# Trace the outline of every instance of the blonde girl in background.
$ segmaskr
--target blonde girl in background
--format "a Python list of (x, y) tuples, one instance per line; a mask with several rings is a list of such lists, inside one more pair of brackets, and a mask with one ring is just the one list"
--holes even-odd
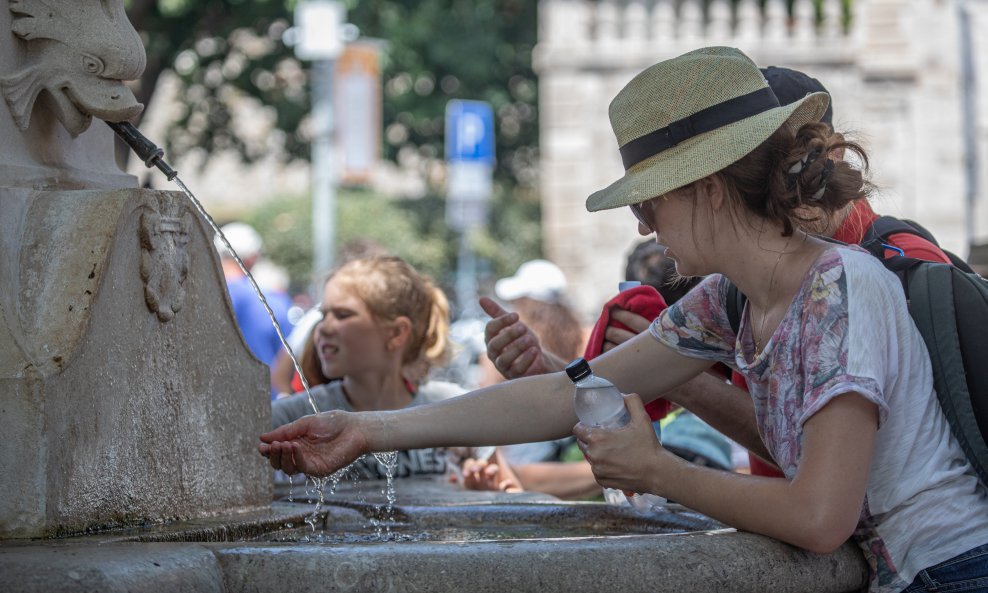
[[(446, 361), (448, 348), (449, 306), (444, 294), (429, 278), (398, 257), (374, 256), (348, 261), (328, 277), (320, 310), (322, 315), (305, 350), (303, 368), (308, 378), (321, 375), (327, 382), (310, 389), (319, 411), (341, 410), (351, 412), (395, 410), (443, 400), (460, 394), (463, 390), (456, 384), (426, 380), (430, 370)], [(427, 447), (399, 451), (396, 477), (423, 475), (446, 475), (448, 458), (443, 451)], [(272, 403), (272, 423), (275, 428), (312, 413), (306, 394), (298, 393)], [(359, 476), (370, 479), (386, 478), (385, 470), (373, 456), (367, 456), (353, 468)]]

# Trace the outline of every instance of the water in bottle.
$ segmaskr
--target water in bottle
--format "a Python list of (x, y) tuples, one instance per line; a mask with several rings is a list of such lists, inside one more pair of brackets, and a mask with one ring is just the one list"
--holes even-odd
[(581, 357), (568, 364), (565, 370), (567, 374), (576, 387), (574, 398), (574, 404), (576, 415), (582, 423), (591, 426), (600, 426), (606, 428), (616, 428), (626, 425), (630, 420), (630, 416), (624, 404), (623, 397), (619, 390), (609, 381), (594, 375), (587, 361)]
[[(620, 428), (630, 422), (630, 416), (621, 393), (611, 382), (594, 375), (586, 359), (580, 358), (566, 366), (566, 373), (576, 386), (574, 405), (576, 414), (582, 424), (609, 429)], [(665, 503), (664, 498), (649, 494), (636, 494), (626, 499), (624, 494), (619, 490), (605, 489), (605, 501), (619, 504), (625, 501), (640, 512), (649, 512), (655, 504)]]

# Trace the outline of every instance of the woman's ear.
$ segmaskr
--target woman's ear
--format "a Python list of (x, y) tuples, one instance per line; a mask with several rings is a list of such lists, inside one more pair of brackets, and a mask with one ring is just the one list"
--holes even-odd
[(390, 351), (398, 350), (404, 347), (410, 337), (412, 328), (412, 322), (407, 316), (399, 316), (391, 323), (390, 332), (387, 342), (387, 349)]
[(726, 189), (724, 180), (721, 175), (710, 175), (696, 182), (704, 185), (702, 187), (711, 208), (715, 212), (720, 210), (726, 202)]

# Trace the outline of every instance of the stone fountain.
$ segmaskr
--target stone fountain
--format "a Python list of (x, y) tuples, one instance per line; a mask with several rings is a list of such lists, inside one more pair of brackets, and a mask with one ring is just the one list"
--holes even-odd
[[(398, 542), (341, 534), (368, 531), (368, 522), (380, 520), (380, 502), (338, 491), (315, 515), (315, 495), (297, 493), (294, 502), (274, 499), (270, 473), (255, 450), (256, 437), (269, 426), (267, 371), (249, 352), (235, 324), (209, 227), (181, 193), (138, 189), (136, 179), (121, 172), (114, 162), (111, 129), (96, 120), (126, 121), (142, 109), (124, 83), (141, 75), (146, 54), (123, 9), (123, 0), (0, 0), (0, 341), (0, 589), (7, 591), (285, 591), (317, 586), (322, 590), (498, 591), (502, 590), (591, 591), (607, 587), (631, 591), (849, 591), (859, 589), (866, 574), (860, 554), (850, 543), (831, 556), (817, 556), (757, 535), (735, 532), (675, 504), (642, 518), (627, 509), (592, 503), (564, 503), (545, 496), (461, 492), (446, 484), (401, 482), (392, 524), (417, 536)], [(331, 536), (312, 539), (306, 516)]]
[(143, 109), (122, 81), (138, 78), (145, 66), (144, 49), (123, 11), (122, 1), (80, 0), (56, 2), (4, 0), (0, 4), (0, 124), (0, 342), (0, 433), (6, 437), (0, 460), (0, 537), (38, 537), (105, 527), (260, 508), (271, 503), (271, 488), (266, 469), (254, 451), (256, 435), (269, 425), (265, 367), (250, 354), (238, 332), (227, 300), (223, 276), (212, 246), (212, 234), (180, 192), (138, 190), (136, 178), (121, 173), (114, 160), (112, 131), (96, 118), (122, 122)]

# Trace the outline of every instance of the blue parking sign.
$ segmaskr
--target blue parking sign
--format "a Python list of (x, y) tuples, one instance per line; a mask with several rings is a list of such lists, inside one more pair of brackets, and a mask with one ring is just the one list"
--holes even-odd
[(495, 160), (494, 123), (493, 109), (490, 104), (482, 101), (452, 100), (447, 103), (445, 121), (446, 127), (445, 150), (447, 162), (469, 162), (493, 164)]

